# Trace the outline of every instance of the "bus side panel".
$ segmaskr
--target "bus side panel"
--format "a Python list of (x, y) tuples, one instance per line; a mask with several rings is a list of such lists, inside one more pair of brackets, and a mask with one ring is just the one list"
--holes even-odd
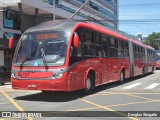
[(120, 77), (120, 73), (119, 75), (121, 68), (121, 64), (119, 59), (117, 58), (108, 58), (108, 68), (109, 82), (118, 81)]
[(101, 64), (102, 62), (100, 58), (91, 58), (84, 60), (73, 66), (73, 68), (70, 68), (72, 69), (68, 71), (69, 75), (68, 77), (69, 89), (71, 91), (85, 88), (85, 84), (87, 77), (89, 71), (92, 70), (95, 72), (95, 84), (96, 86), (102, 84), (102, 64)]
[(135, 67), (134, 72), (135, 73), (134, 76), (142, 75), (143, 73), (143, 66), (145, 66), (145, 61), (141, 60), (134, 60), (134, 65), (135, 63), (134, 69)]
[[(129, 78), (130, 76), (130, 63), (129, 58), (124, 58), (126, 59), (122, 59), (120, 60), (121, 66), (122, 67), (123, 67), (125, 71), (125, 78)], [(120, 70), (120, 72), (121, 72), (121, 71)]]
[(148, 72), (152, 72), (153, 62), (150, 60), (148, 60)]
[(108, 75), (109, 71), (109, 67), (108, 66), (109, 63), (108, 60), (109, 62), (108, 58), (104, 58), (102, 59), (103, 63), (102, 61), (102, 66), (101, 66), (103, 70), (102, 71), (102, 83), (108, 83), (109, 81), (109, 73)]
[(72, 69), (68, 71), (69, 76), (68, 74), (68, 80), (69, 90), (71, 91), (80, 89), (84, 88), (84, 82), (86, 78), (85, 77), (85, 71), (89, 66), (87, 62), (89, 61), (83, 61), (75, 65), (71, 68)]

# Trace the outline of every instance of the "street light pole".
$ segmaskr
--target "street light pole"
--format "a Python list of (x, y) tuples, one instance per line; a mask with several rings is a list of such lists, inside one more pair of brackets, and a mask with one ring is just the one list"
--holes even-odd
[(75, 12), (68, 20), (69, 22), (72, 18), (73, 19), (74, 16), (87, 4), (90, 0), (88, 0)]
[(55, 0), (53, 0), (53, 21), (55, 21)]

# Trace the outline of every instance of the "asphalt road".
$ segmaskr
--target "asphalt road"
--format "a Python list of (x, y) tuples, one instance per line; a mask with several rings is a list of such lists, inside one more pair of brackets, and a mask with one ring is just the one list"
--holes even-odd
[[(118, 83), (113, 83), (105, 85), (98, 87), (94, 90), (92, 94), (88, 95), (84, 95), (79, 91), (66, 93), (62, 92), (55, 92), (51, 94), (43, 94), (39, 91), (14, 90), (11, 87), (10, 83), (0, 87), (0, 114), (3, 115), (3, 120), (14, 119), (22, 119), (23, 115), (25, 117), (23, 119), (36, 120), (46, 119), (53, 120), (59, 119), (62, 120), (70, 119), (68, 120), (76, 120), (80, 119), (87, 120), (93, 120), (93, 119), (97, 120), (101, 119), (108, 120), (150, 120), (159, 120), (160, 118), (155, 116), (160, 116), (160, 71), (155, 71), (154, 74), (150, 74), (144, 77), (138, 77), (134, 79), (130, 80), (126, 80), (123, 84), (119, 85)], [(19, 111), (24, 111), (24, 113), (16, 113)], [(12, 118), (6, 117), (12, 115)], [(34, 117), (28, 117), (31, 116), (36, 116)], [(152, 116), (154, 117), (147, 117)]]

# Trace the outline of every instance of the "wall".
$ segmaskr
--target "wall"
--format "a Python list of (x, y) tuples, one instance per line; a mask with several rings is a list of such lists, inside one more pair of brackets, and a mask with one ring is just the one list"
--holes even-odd
[(4, 51), (0, 51), (0, 65), (4, 65)]
[(2, 31), (3, 27), (3, 12), (0, 12), (0, 38), (3, 38), (3, 29)]

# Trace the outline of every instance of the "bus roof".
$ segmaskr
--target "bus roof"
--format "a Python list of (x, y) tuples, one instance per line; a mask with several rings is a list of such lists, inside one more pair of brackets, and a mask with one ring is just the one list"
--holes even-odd
[(84, 27), (98, 32), (109, 35), (110, 36), (121, 39), (128, 41), (128, 38), (121, 35), (111, 30), (110, 30), (107, 28), (94, 24), (90, 22), (79, 22), (75, 27), (75, 29), (79, 27)]
[(33, 32), (37, 31), (52, 30), (57, 30), (55, 29), (62, 30), (60, 29), (64, 30), (64, 28), (67, 29), (73, 29), (73, 28), (76, 24), (78, 22), (67, 22), (64, 20), (56, 20), (54, 21), (49, 21), (40, 23), (40, 24), (30, 28), (25, 31), (26, 32)]
[(115, 32), (113, 32), (113, 31), (98, 25), (88, 22), (72, 21), (60, 20), (56, 20), (54, 21), (50, 21), (44, 22), (36, 26), (30, 28), (25, 31), (26, 32), (33, 32), (47, 30), (57, 30), (55, 29), (62, 30), (75, 30), (80, 27), (82, 27), (97, 31), (98, 32), (100, 32), (108, 35), (114, 37), (125, 40), (128, 40), (128, 38), (121, 35)]
[(135, 44), (145, 47), (145, 45), (144, 44), (137, 40), (131, 39), (131, 41)]
[(148, 45), (145, 45), (148, 49), (155, 50), (154, 48)]

